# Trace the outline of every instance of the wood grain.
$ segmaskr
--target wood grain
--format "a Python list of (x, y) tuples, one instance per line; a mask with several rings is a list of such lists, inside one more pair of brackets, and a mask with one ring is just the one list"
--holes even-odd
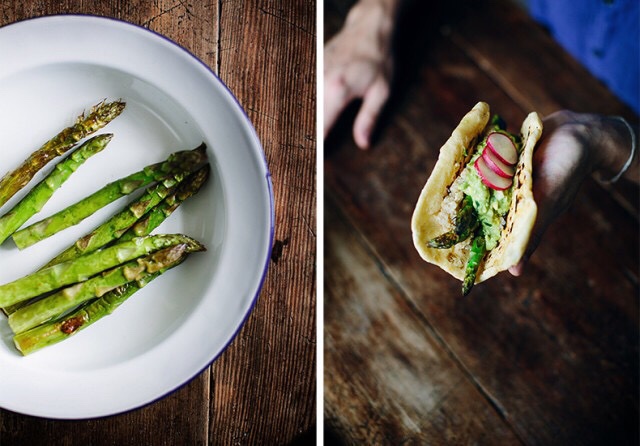
[(245, 444), (254, 444), (265, 441), (257, 426), (273, 422), (270, 440), (275, 444), (284, 444), (301, 435), (315, 422), (315, 242), (315, 2), (222, 2), (221, 14), (235, 19), (221, 22), (220, 76), (237, 95), (255, 126), (270, 136), (262, 141), (274, 182), (274, 192), (276, 199), (276, 245), (265, 288), (254, 313), (236, 342), (214, 366), (214, 405), (220, 407), (239, 398), (253, 403), (242, 408), (239, 414), (237, 410), (213, 411), (210, 441), (222, 438), (241, 440)]
[[(559, 107), (624, 114), (629, 110), (563, 52), (548, 36), (510, 3), (496, 0), (444, 10), (419, 28), (405, 27), (398, 46), (403, 57), (414, 56), (397, 74), (394, 95), (379, 126), (374, 147), (365, 153), (355, 148), (349, 132), (354, 110), (349, 110), (325, 144), (325, 182), (327, 196), (337, 204), (337, 209), (326, 208), (325, 236), (343, 251), (355, 250), (364, 243), (371, 259), (354, 258), (350, 267), (375, 264), (379, 271), (374, 277), (342, 279), (346, 272), (331, 272), (335, 262), (325, 263), (326, 286), (335, 300), (344, 295), (365, 300), (372, 283), (380, 283), (407, 299), (409, 310), (383, 301), (393, 313), (394, 327), (413, 327), (419, 322), (437, 338), (462, 375), (467, 377), (521, 443), (534, 445), (573, 444), (636, 444), (638, 437), (638, 220), (632, 209), (590, 178), (584, 183), (574, 204), (550, 229), (521, 278), (504, 273), (476, 287), (468, 299), (460, 299), (460, 283), (442, 271), (421, 261), (412, 244), (409, 222), (416, 200), (437, 158), (439, 148), (465, 112), (478, 100), (485, 100), (516, 129), (532, 105), (546, 112)], [(375, 401), (383, 400), (390, 393), (372, 383), (359, 384), (359, 400), (325, 399), (327, 423), (340, 440), (350, 445), (360, 439), (357, 427), (375, 421), (375, 413), (364, 411)], [(326, 340), (361, 311), (374, 313), (365, 302), (343, 313), (326, 311)], [(325, 376), (356, 374), (360, 368), (352, 356), (343, 352), (325, 361)], [(471, 425), (474, 418), (465, 411), (468, 395), (449, 400), (451, 409)], [(493, 46), (493, 31), (480, 32), (482, 25), (496, 21), (508, 26), (500, 43)], [(418, 387), (392, 401), (397, 410), (411, 410)], [(414, 436), (400, 423), (395, 423), (396, 433), (419, 444), (424, 432)], [(362, 358), (380, 351), (380, 347), (361, 345), (357, 354)], [(375, 361), (395, 363), (394, 350), (377, 356)], [(410, 359), (406, 368), (417, 369), (430, 359)], [(630, 200), (638, 196), (638, 186), (625, 185)], [(432, 423), (430, 435), (443, 435), (443, 427)], [(422, 387), (432, 386), (429, 376), (440, 376), (435, 372), (425, 377)], [(345, 1), (326, 10), (340, 12)], [(546, 69), (553, 61), (566, 69)], [(468, 432), (481, 438), (481, 430)], [(349, 416), (335, 417), (349, 409)], [(340, 22), (335, 16), (327, 22)], [(483, 432), (491, 437), (491, 428)]]
[(385, 278), (375, 255), (347, 222), (330, 198), (325, 203), (327, 235), (325, 243), (326, 281), (330, 284), (325, 293), (325, 319), (324, 356), (327, 366), (324, 377), (327, 424), (336, 436), (348, 439), (346, 444), (421, 444), (438, 445), (461, 444), (517, 444), (519, 440), (511, 429), (460, 368), (422, 317), (405, 298), (402, 291)]
[(315, 245), (315, 180), (316, 143), (315, 138), (315, 1), (209, 1), (195, 2), (142, 0), (101, 2), (74, 0), (47, 1), (1, 1), (0, 25), (38, 16), (62, 13), (92, 14), (116, 18), (143, 26), (170, 38), (206, 63), (229, 87), (248, 114), (262, 143), (272, 177), (275, 200), (276, 240), (271, 264), (258, 303), (234, 342), (215, 363), (174, 393), (141, 409), (103, 419), (65, 422), (35, 418), (0, 410), (0, 445), (34, 445), (56, 443), (65, 445), (86, 444), (204, 445), (209, 444), (288, 444), (297, 440), (307, 442), (315, 438)]

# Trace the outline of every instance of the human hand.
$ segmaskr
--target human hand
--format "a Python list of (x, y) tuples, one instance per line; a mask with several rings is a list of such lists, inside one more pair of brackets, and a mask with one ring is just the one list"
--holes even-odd
[(619, 171), (625, 160), (629, 156), (630, 144), (629, 131), (622, 122), (614, 118), (591, 114), (580, 114), (564, 110), (550, 115), (543, 120), (543, 136), (533, 156), (533, 194), (538, 207), (538, 213), (527, 248), (520, 262), (508, 270), (514, 276), (520, 276), (528, 260), (539, 244), (546, 230), (552, 222), (568, 208), (573, 201), (584, 179), (594, 171), (602, 171), (605, 178), (609, 178)]
[(357, 114), (353, 127), (353, 136), (356, 143), (363, 150), (370, 146), (371, 135), (381, 111), (389, 96), (393, 65), (391, 50), (396, 1), (376, 1), (360, 2), (352, 8), (341, 31), (326, 44), (324, 52), (324, 136), (326, 136), (345, 107), (354, 99), (363, 99), (362, 104)]

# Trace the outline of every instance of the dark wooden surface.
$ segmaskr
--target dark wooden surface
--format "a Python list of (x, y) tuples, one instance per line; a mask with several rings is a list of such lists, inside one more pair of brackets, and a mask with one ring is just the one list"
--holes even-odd
[[(437, 158), (438, 150), (463, 115), (479, 100), (485, 100), (516, 129), (531, 109), (543, 115), (559, 109), (622, 115), (635, 122), (639, 119), (564, 51), (524, 11), (505, 0), (484, 0), (477, 2), (449, 2), (451, 6), (440, 9), (414, 1), (414, 12), (403, 19), (398, 43), (398, 77), (392, 99), (379, 126), (372, 150), (357, 150), (350, 136), (355, 107), (350, 108), (325, 142), (324, 279), (324, 408), (325, 438), (335, 444), (633, 445), (638, 443), (638, 293), (639, 263), (638, 187), (625, 181), (606, 188), (588, 178), (570, 209), (553, 224), (521, 278), (504, 273), (475, 287), (468, 299), (459, 298), (460, 283), (443, 271), (421, 260), (411, 241), (410, 220), (416, 200)], [(352, 1), (329, 0), (325, 2), (325, 39), (338, 31)]]
[(162, 400), (138, 410), (101, 419), (80, 421), (59, 421), (36, 418), (0, 410), (0, 445), (214, 445), (290, 444), (315, 440), (316, 374), (315, 309), (316, 192), (315, 90), (316, 0), (278, 1), (111, 1), (4, 1), (0, 3), (0, 25), (38, 16), (62, 13), (92, 14), (118, 18), (161, 33), (185, 47), (212, 68), (234, 93), (252, 121), (264, 147), (274, 186), (276, 225), (274, 252), (262, 293), (253, 312), (233, 343), (217, 361), (185, 386)]

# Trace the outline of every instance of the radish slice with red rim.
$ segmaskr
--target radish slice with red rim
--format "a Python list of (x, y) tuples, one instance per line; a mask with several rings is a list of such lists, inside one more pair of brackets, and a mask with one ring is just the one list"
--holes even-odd
[(505, 178), (500, 176), (494, 172), (487, 166), (483, 157), (478, 157), (475, 162), (474, 166), (482, 182), (488, 187), (495, 190), (504, 190), (510, 187), (512, 183), (512, 178)]
[(488, 134), (487, 141), (487, 146), (496, 156), (499, 160), (508, 165), (515, 165), (518, 159), (518, 155), (516, 147), (510, 137), (502, 133), (496, 132)]
[(494, 172), (500, 176), (504, 178), (512, 178), (515, 173), (515, 167), (512, 165), (508, 165), (503, 162), (489, 149), (485, 148), (483, 152), (482, 156), (487, 166)]

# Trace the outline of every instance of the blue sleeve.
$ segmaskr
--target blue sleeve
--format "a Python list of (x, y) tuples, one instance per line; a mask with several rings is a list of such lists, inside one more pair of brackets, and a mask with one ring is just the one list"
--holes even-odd
[(550, 33), (567, 51), (587, 68), (623, 101), (633, 108), (636, 113), (640, 113), (640, 1), (635, 0), (529, 0), (530, 13), (536, 20), (549, 29)]

